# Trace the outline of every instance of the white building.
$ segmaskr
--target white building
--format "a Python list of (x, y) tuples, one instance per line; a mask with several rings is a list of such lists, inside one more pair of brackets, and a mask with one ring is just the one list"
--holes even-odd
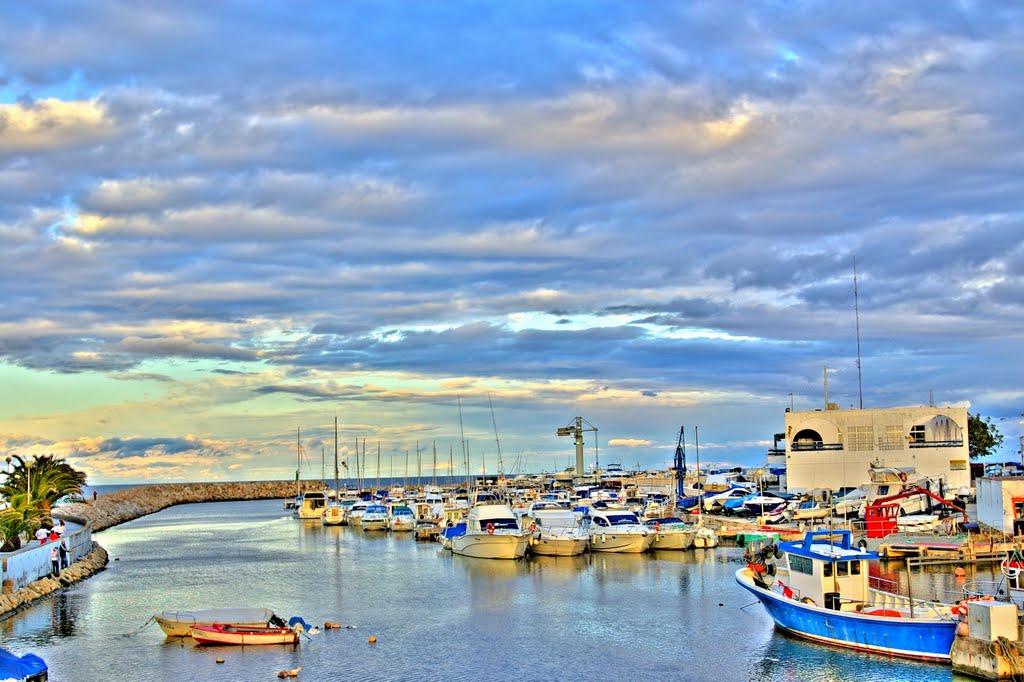
[(1007, 535), (1014, 536), (1024, 527), (1024, 477), (985, 477), (976, 480), (977, 518), (979, 523), (1002, 532)]
[[(836, 490), (841, 487), (862, 485), (869, 482), (868, 470), (873, 463), (888, 467), (915, 467), (918, 475), (942, 482), (945, 489), (955, 492), (958, 488), (970, 486), (970, 474), (967, 432), (968, 414), (966, 408), (901, 407), (893, 408), (845, 410), (835, 409), (796, 412), (788, 410), (785, 416), (785, 451), (786, 485), (789, 492), (800, 493), (822, 488)], [(776, 458), (782, 458), (782, 449), (778, 448)]]

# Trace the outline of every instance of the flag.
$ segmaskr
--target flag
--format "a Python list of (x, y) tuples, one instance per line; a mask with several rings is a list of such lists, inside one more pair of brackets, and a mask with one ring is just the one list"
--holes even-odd
[(341, 464), (347, 471), (349, 468), (346, 462), (342, 460)]

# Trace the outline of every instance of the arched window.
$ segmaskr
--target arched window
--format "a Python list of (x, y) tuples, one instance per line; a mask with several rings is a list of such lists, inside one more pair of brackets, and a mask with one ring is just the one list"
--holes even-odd
[(822, 448), (823, 442), (822, 436), (816, 431), (812, 429), (803, 429), (793, 436), (791, 450), (818, 450)]

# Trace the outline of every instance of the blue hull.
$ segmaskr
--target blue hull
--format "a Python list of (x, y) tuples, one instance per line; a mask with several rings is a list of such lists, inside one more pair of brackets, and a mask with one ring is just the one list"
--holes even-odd
[(744, 580), (737, 574), (737, 582), (757, 597), (778, 627), (796, 636), (827, 644), (893, 656), (941, 662), (951, 662), (950, 652), (955, 635), (956, 623), (953, 619), (932, 618), (920, 619), (879, 617), (831, 610), (786, 598), (755, 586)]

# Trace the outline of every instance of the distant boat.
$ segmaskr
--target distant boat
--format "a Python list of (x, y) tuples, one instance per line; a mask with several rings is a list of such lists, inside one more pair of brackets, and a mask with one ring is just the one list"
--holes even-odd
[(299, 634), (296, 630), (287, 627), (247, 626), (220, 624), (198, 625), (191, 628), (189, 632), (191, 637), (200, 645), (259, 645), (282, 644), (297, 644), (299, 640)]
[(48, 678), (48, 667), (41, 657), (31, 653), (20, 656), (20, 657), (5, 649), (0, 648), (0, 679), (7, 680), (14, 680), (18, 682), (46, 682)]
[[(736, 571), (736, 581), (758, 599), (779, 628), (799, 637), (837, 646), (894, 656), (948, 663), (958, 621), (953, 612), (956, 605), (910, 598), (870, 587), (868, 562), (880, 558), (877, 554), (853, 546), (850, 530), (830, 531), (811, 531), (800, 541), (771, 544), (754, 554), (747, 566)], [(777, 567), (773, 561), (785, 558), (785, 566)]]
[(295, 512), (295, 516), (300, 519), (321, 519), (324, 513), (327, 499), (325, 493), (321, 491), (307, 491), (302, 494), (301, 502)]
[[(211, 625), (217, 623), (245, 626), (268, 626), (276, 616), (272, 610), (264, 608), (225, 608), (217, 609), (174, 611), (163, 611), (155, 615), (154, 619), (168, 637), (183, 637), (188, 636), (190, 628), (199, 625)], [(284, 621), (277, 620), (276, 624), (283, 625)]]

